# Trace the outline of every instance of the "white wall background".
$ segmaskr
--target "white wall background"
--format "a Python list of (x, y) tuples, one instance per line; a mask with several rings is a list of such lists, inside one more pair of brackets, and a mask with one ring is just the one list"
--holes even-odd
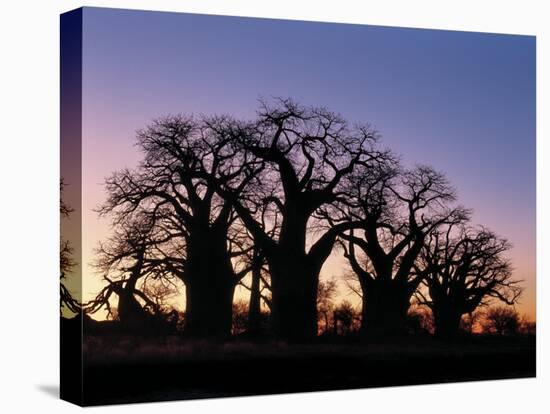
[[(26, 412), (74, 412), (77, 408), (57, 399), (58, 375), (58, 204), (59, 121), (58, 75), (59, 13), (84, 5), (77, 1), (59, 0), (55, 1), (3, 1), (0, 13), (0, 323), (0, 411), (5, 413)], [(386, 412), (400, 411), (430, 413), (532, 413), (547, 412), (550, 405), (548, 355), (541, 351), (548, 346), (548, 286), (550, 234), (550, 200), (548, 186), (550, 155), (548, 139), (549, 124), (542, 114), (549, 114), (550, 34), (550, 14), (542, 0), (507, 1), (503, 0), (447, 0), (324, 1), (288, 0), (267, 1), (241, 0), (142, 0), (90, 1), (86, 5), (279, 18), (525, 34), (537, 34), (537, 73), (538, 247), (538, 375), (537, 379), (500, 381), (257, 397), (92, 408), (93, 413), (99, 410), (137, 413), (154, 411), (177, 412), (271, 413), (309, 411), (324, 413), (355, 411)]]

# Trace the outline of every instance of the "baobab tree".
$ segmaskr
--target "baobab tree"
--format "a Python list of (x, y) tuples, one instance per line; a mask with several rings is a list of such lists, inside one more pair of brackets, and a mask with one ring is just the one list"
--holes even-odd
[[(235, 286), (246, 273), (246, 269), (235, 269), (232, 260), (243, 252), (231, 242), (230, 229), (236, 218), (232, 211), (232, 203), (217, 196), (214, 188), (202, 176), (206, 173), (222, 182), (242, 173), (241, 169), (254, 169), (253, 163), (247, 163), (237, 167), (229, 161), (235, 156), (224, 140), (215, 141), (208, 139), (209, 132), (203, 123), (191, 117), (179, 116), (169, 116), (155, 121), (148, 127), (138, 132), (138, 145), (143, 154), (143, 159), (135, 170), (126, 169), (115, 173), (106, 181), (108, 198), (98, 212), (102, 215), (112, 215), (114, 226), (124, 226), (126, 221), (139, 210), (154, 216), (162, 210), (162, 220), (156, 220), (154, 226), (171, 237), (170, 248), (168, 252), (158, 246), (158, 263), (178, 277), (186, 286), (186, 319), (185, 330), (188, 335), (219, 337), (230, 335), (232, 304)], [(221, 168), (226, 168), (225, 175), (221, 176)], [(228, 171), (234, 167), (236, 171)]]
[(154, 217), (142, 211), (132, 214), (132, 220), (126, 220), (123, 226), (116, 229), (109, 239), (101, 243), (96, 250), (96, 256), (95, 267), (102, 275), (107, 285), (99, 291), (94, 299), (84, 304), (84, 311), (91, 315), (104, 307), (107, 311), (108, 316), (113, 316), (111, 301), (116, 295), (116, 316), (123, 330), (145, 334), (165, 327), (165, 310), (159, 305), (158, 297), (151, 297), (151, 292), (156, 292), (156, 285), (160, 282), (164, 287), (166, 283), (175, 286), (173, 274), (168, 271), (159, 253), (166, 249), (167, 244), (173, 236), (161, 233), (155, 226), (159, 212)]
[[(64, 283), (68, 275), (76, 265), (76, 263), (73, 259), (74, 250), (69, 241), (61, 237), (60, 242), (60, 308), (64, 307), (74, 313), (79, 314), (81, 310), (81, 306), (78, 300), (74, 298), (69, 290)], [(66, 184), (62, 178), (60, 181), (60, 217), (67, 219), (74, 210), (63, 200), (63, 191)]]
[[(264, 167), (243, 187), (243, 177), (237, 186), (233, 180), (212, 180), (221, 196), (229, 201), (260, 248), (268, 264), (271, 277), (273, 330), (281, 337), (292, 340), (312, 338), (317, 332), (317, 288), (321, 268), (331, 252), (338, 234), (353, 226), (354, 222), (332, 223), (316, 216), (318, 209), (343, 202), (349, 196), (341, 191), (342, 180), (360, 164), (365, 170), (374, 169), (388, 156), (388, 152), (376, 149), (377, 133), (368, 126), (352, 127), (338, 115), (323, 108), (305, 108), (288, 99), (280, 99), (273, 105), (263, 104), (255, 121), (242, 122), (226, 119), (221, 122), (212, 122), (211, 126), (221, 140), (230, 139), (232, 144), (241, 154), (241, 160), (252, 165), (260, 164)], [(261, 206), (269, 205), (270, 217), (266, 218)], [(247, 176), (251, 169), (241, 171)], [(265, 228), (266, 220), (272, 227)]]
[(243, 280), (239, 284), (250, 292), (248, 306), (246, 330), (248, 334), (253, 336), (261, 333), (264, 316), (262, 312), (262, 302), (270, 309), (271, 303), (269, 277), (268, 270), (265, 264), (265, 260), (257, 244), (250, 253), (249, 259), (250, 279), (250, 285), (246, 285)]
[(492, 299), (511, 305), (517, 301), (522, 291), (519, 280), (513, 278), (511, 265), (505, 255), (511, 247), (509, 242), (485, 228), (474, 228), (462, 224), (458, 226), (450, 224), (444, 228), (435, 229), (427, 238), (416, 267), (418, 274), (422, 276), (423, 283), (427, 289), (427, 298), (420, 289), (418, 293), (422, 303), (430, 307), (433, 312), (436, 336), (451, 337), (458, 335), (462, 315), (473, 313), (480, 305), (486, 304)]
[(407, 312), (410, 306), (411, 298), (422, 281), (423, 275), (415, 274), (413, 267), (424, 245), (426, 236), (443, 224), (460, 223), (467, 218), (468, 212), (460, 207), (450, 207), (455, 200), (455, 192), (443, 175), (426, 166), (420, 166), (403, 172), (395, 162), (386, 164), (386, 169), (377, 174), (366, 174), (359, 171), (351, 179), (349, 186), (356, 196), (355, 203), (342, 208), (339, 214), (353, 221), (359, 221), (363, 224), (360, 229), (347, 232), (340, 236), (344, 249), (344, 253), (358, 279), (361, 288), (362, 306), (362, 333), (377, 336), (401, 335), (406, 332)]

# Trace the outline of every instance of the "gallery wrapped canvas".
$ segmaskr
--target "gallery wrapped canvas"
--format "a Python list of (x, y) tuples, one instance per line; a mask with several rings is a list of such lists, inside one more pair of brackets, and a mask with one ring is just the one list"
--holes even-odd
[(61, 241), (60, 245), (61, 319), (61, 398), (80, 405), (93, 405), (529, 377), (535, 376), (535, 37), (525, 36), (85, 7), (61, 15)]

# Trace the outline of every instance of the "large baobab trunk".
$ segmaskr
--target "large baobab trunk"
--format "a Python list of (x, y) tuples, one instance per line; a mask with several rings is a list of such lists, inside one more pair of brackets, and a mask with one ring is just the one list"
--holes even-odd
[(290, 252), (275, 262), (270, 264), (272, 283), (272, 317), (273, 329), (276, 335), (282, 338), (294, 341), (308, 340), (316, 336), (317, 332), (317, 292), (319, 276), (319, 270), (309, 264), (305, 256)]
[(456, 307), (449, 303), (450, 304), (441, 304), (437, 306), (433, 306), (432, 309), (434, 319), (435, 331), (435, 336), (446, 339), (456, 337), (459, 333), (462, 314)]
[(406, 332), (407, 312), (410, 306), (410, 297), (409, 290), (406, 285), (401, 285), (392, 280), (376, 280), (368, 284), (367, 289), (363, 292), (362, 321), (361, 331), (364, 335), (376, 337), (387, 337), (404, 335)]
[(272, 315), (273, 329), (276, 335), (282, 338), (294, 341), (308, 340), (316, 336), (317, 330), (317, 318), (316, 295), (318, 280), (318, 275), (300, 266), (282, 266), (281, 270), (272, 270)]
[(227, 252), (225, 235), (220, 236), (213, 231), (200, 233), (207, 236), (191, 241), (188, 247), (188, 252), (186, 270), (188, 274), (186, 280), (186, 316), (185, 331), (187, 335), (195, 337), (223, 338), (231, 335), (232, 319), (232, 305), (236, 281), (230, 258)]
[(287, 340), (296, 341), (309, 340), (317, 335), (317, 292), (321, 263), (312, 263), (304, 251), (306, 243), (306, 227), (308, 214), (297, 209), (293, 211), (289, 209), (279, 240), (277, 253), (268, 258), (272, 282), (272, 317), (273, 329), (276, 335)]
[(210, 274), (209, 277), (202, 277), (192, 281), (186, 285), (186, 316), (185, 333), (190, 336), (204, 338), (224, 338), (230, 336), (232, 324), (232, 305), (235, 285), (222, 278), (217, 275)]

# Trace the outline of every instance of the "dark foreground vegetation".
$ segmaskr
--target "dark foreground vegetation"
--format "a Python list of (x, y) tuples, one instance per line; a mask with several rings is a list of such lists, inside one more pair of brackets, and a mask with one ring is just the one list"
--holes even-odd
[(236, 339), (221, 342), (189, 340), (180, 337), (150, 338), (138, 338), (121, 336), (109, 337), (89, 336), (84, 341), (84, 387), (83, 404), (95, 405), (166, 400), (204, 398), (280, 393), (316, 391), (356, 388), (531, 377), (535, 376), (535, 337), (504, 337), (483, 335), (469, 337), (452, 343), (428, 337), (410, 337), (397, 341), (360, 341), (356, 338), (323, 337), (307, 344), (286, 344), (278, 341), (254, 342)]

